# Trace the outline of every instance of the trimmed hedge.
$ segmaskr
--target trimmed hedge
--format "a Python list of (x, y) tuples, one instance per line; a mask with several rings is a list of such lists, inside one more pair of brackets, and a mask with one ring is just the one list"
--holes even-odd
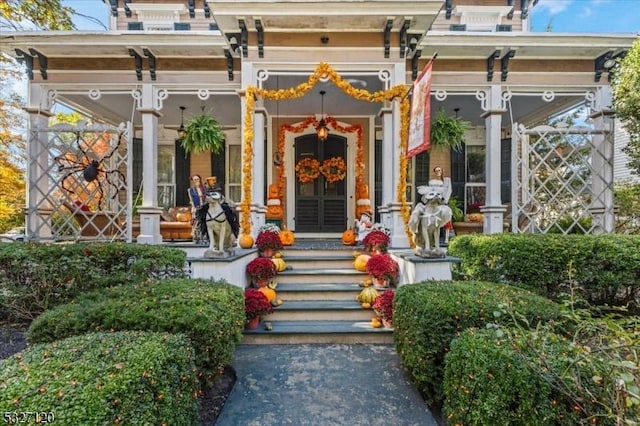
[(628, 235), (564, 235), (542, 234), (497, 234), (493, 235), (463, 235), (452, 240), (449, 246), (449, 254), (461, 258), (462, 262), (457, 267), (466, 279), (505, 283), (521, 286), (556, 300), (562, 291), (567, 292), (566, 286), (570, 281), (577, 284), (575, 290), (580, 292), (580, 296), (592, 305), (629, 306), (631, 312), (640, 312), (640, 236)]
[[(199, 390), (194, 361), (194, 351), (186, 337), (164, 333), (128, 332), (96, 333), (73, 337), (48, 344), (35, 345), (1, 362), (0, 381), (0, 413), (27, 412), (39, 413), (58, 425), (150, 424), (192, 425), (199, 411), (198, 394)], [(25, 423), (35, 423), (34, 413)]]
[(427, 403), (438, 408), (442, 402), (442, 383), (444, 376), (444, 358), (449, 349), (450, 342), (468, 327), (484, 327), (487, 323), (508, 324), (513, 321), (508, 315), (494, 316), (494, 312), (501, 312), (503, 304), (508, 304), (510, 309), (534, 326), (539, 322), (555, 321), (560, 315), (559, 306), (550, 300), (522, 289), (492, 283), (435, 281), (402, 286), (397, 289), (394, 301), (394, 341), (398, 354), (416, 386)]
[[(471, 330), (466, 331), (452, 342), (446, 361), (444, 385), (446, 400), (443, 411), (450, 424), (496, 425), (524, 426), (555, 425), (559, 426), (583, 424), (618, 425), (617, 416), (622, 415), (628, 420), (637, 419), (640, 414), (638, 406), (627, 406), (620, 413), (610, 403), (610, 392), (619, 386), (611, 370), (615, 367), (595, 352), (583, 351), (569, 341), (553, 333), (524, 331), (507, 339), (494, 330)], [(624, 400), (617, 402), (624, 406)]]
[(157, 282), (153, 281), (131, 286), (121, 286), (82, 294), (72, 302), (45, 312), (33, 321), (27, 333), (27, 339), (31, 342), (50, 342), (58, 339), (93, 331), (130, 330), (156, 331), (185, 334), (191, 341), (196, 351), (196, 363), (205, 379), (214, 379), (225, 366), (230, 364), (235, 346), (241, 339), (245, 321), (243, 290), (223, 281), (217, 282), (205, 280), (170, 279)]
[(82, 292), (118, 285), (129, 285), (139, 283), (152, 278), (185, 277), (186, 253), (179, 249), (150, 245), (118, 243), (84, 243), (61, 245), (49, 245), (32, 243), (14, 244), (16, 243), (0, 244), (0, 306), (4, 306), (0, 313), (0, 320), (8, 320), (14, 322), (28, 322), (46, 310), (69, 301)]

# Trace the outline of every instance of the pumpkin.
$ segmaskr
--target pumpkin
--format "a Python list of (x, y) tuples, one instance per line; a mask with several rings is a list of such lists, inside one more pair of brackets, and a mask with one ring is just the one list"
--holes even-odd
[(276, 296), (276, 291), (269, 287), (270, 286), (266, 286), (264, 287), (260, 287), (258, 290), (265, 295), (270, 303), (271, 303), (275, 300)]
[(284, 213), (283, 207), (279, 205), (268, 205), (267, 208), (267, 212), (266, 217), (269, 219), (279, 219), (283, 217)]
[(371, 287), (366, 287), (358, 294), (357, 299), (360, 303), (367, 303), (372, 304), (379, 295), (379, 293), (375, 288)]
[(279, 237), (283, 246), (290, 246), (294, 244), (295, 238), (293, 231), (287, 229), (283, 229), (279, 234)]
[(343, 232), (342, 237), (342, 241), (344, 245), (355, 245), (356, 243), (356, 235), (353, 229), (348, 229)]
[(380, 328), (382, 327), (382, 323), (379, 318), (375, 317), (371, 319), (371, 326), (374, 328)]
[(280, 272), (285, 270), (286, 268), (286, 263), (283, 258), (271, 258), (271, 260), (274, 264), (276, 267), (277, 272)]
[(357, 257), (353, 263), (355, 269), (361, 272), (365, 272), (366, 270), (366, 265), (371, 256), (366, 254), (362, 254)]
[(368, 309), (371, 308), (371, 304), (367, 302), (363, 302), (365, 303), (361, 303), (361, 307), (364, 309)]
[(471, 213), (467, 215), (470, 222), (483, 222), (484, 216), (482, 213)]
[(251, 235), (247, 234), (242, 234), (239, 239), (239, 244), (241, 248), (248, 249), (252, 247), (253, 247), (254, 241), (253, 237)]

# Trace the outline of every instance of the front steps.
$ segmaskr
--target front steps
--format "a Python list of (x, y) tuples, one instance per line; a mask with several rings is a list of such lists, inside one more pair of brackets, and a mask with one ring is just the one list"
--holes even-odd
[[(368, 275), (355, 270), (352, 264), (354, 259), (353, 248), (342, 246), (339, 240), (331, 241), (321, 240), (323, 248), (313, 248), (314, 244), (299, 242), (283, 250), (284, 259), (290, 269), (280, 272), (277, 277), (277, 298), (283, 301), (282, 305), (275, 308), (273, 313), (263, 318), (261, 325), (257, 330), (245, 330), (242, 344), (284, 344), (329, 343), (347, 344), (360, 343), (392, 343), (392, 330), (384, 328), (373, 329), (369, 320), (375, 315), (372, 309), (363, 309), (355, 299), (362, 288), (358, 286), (361, 281), (368, 279)], [(271, 324), (271, 330), (265, 329), (267, 324)]]

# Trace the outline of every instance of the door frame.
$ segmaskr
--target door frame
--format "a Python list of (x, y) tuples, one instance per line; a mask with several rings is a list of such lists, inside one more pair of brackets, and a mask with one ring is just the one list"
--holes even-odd
[[(346, 190), (347, 216), (345, 226), (353, 222), (355, 218), (355, 162), (357, 135), (353, 132), (349, 133), (345, 133), (332, 129), (331, 133), (338, 135), (346, 139), (346, 155), (347, 175)], [(309, 126), (305, 131), (300, 133), (286, 132), (285, 137), (285, 167), (288, 179), (297, 179), (295, 172), (295, 151), (294, 147), (295, 139), (315, 132), (314, 126)], [(295, 223), (294, 219), (295, 211), (295, 184), (288, 184), (286, 192), (286, 209), (287, 213), (286, 222), (287, 228), (295, 231)], [(342, 126), (348, 126), (348, 123), (337, 122)], [(292, 123), (293, 126), (301, 124), (302, 120), (296, 123)]]

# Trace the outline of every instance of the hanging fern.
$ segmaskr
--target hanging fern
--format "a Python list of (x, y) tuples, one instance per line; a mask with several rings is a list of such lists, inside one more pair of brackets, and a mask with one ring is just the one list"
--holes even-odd
[(225, 139), (225, 135), (221, 125), (211, 114), (203, 113), (190, 119), (185, 128), (185, 136), (180, 143), (186, 152), (196, 154), (210, 151), (214, 154), (220, 153), (224, 145)]
[(440, 108), (435, 119), (431, 124), (431, 142), (433, 146), (448, 148), (452, 149), (459, 152), (465, 144), (465, 131), (470, 127), (470, 123), (457, 117), (447, 116), (444, 111)]

